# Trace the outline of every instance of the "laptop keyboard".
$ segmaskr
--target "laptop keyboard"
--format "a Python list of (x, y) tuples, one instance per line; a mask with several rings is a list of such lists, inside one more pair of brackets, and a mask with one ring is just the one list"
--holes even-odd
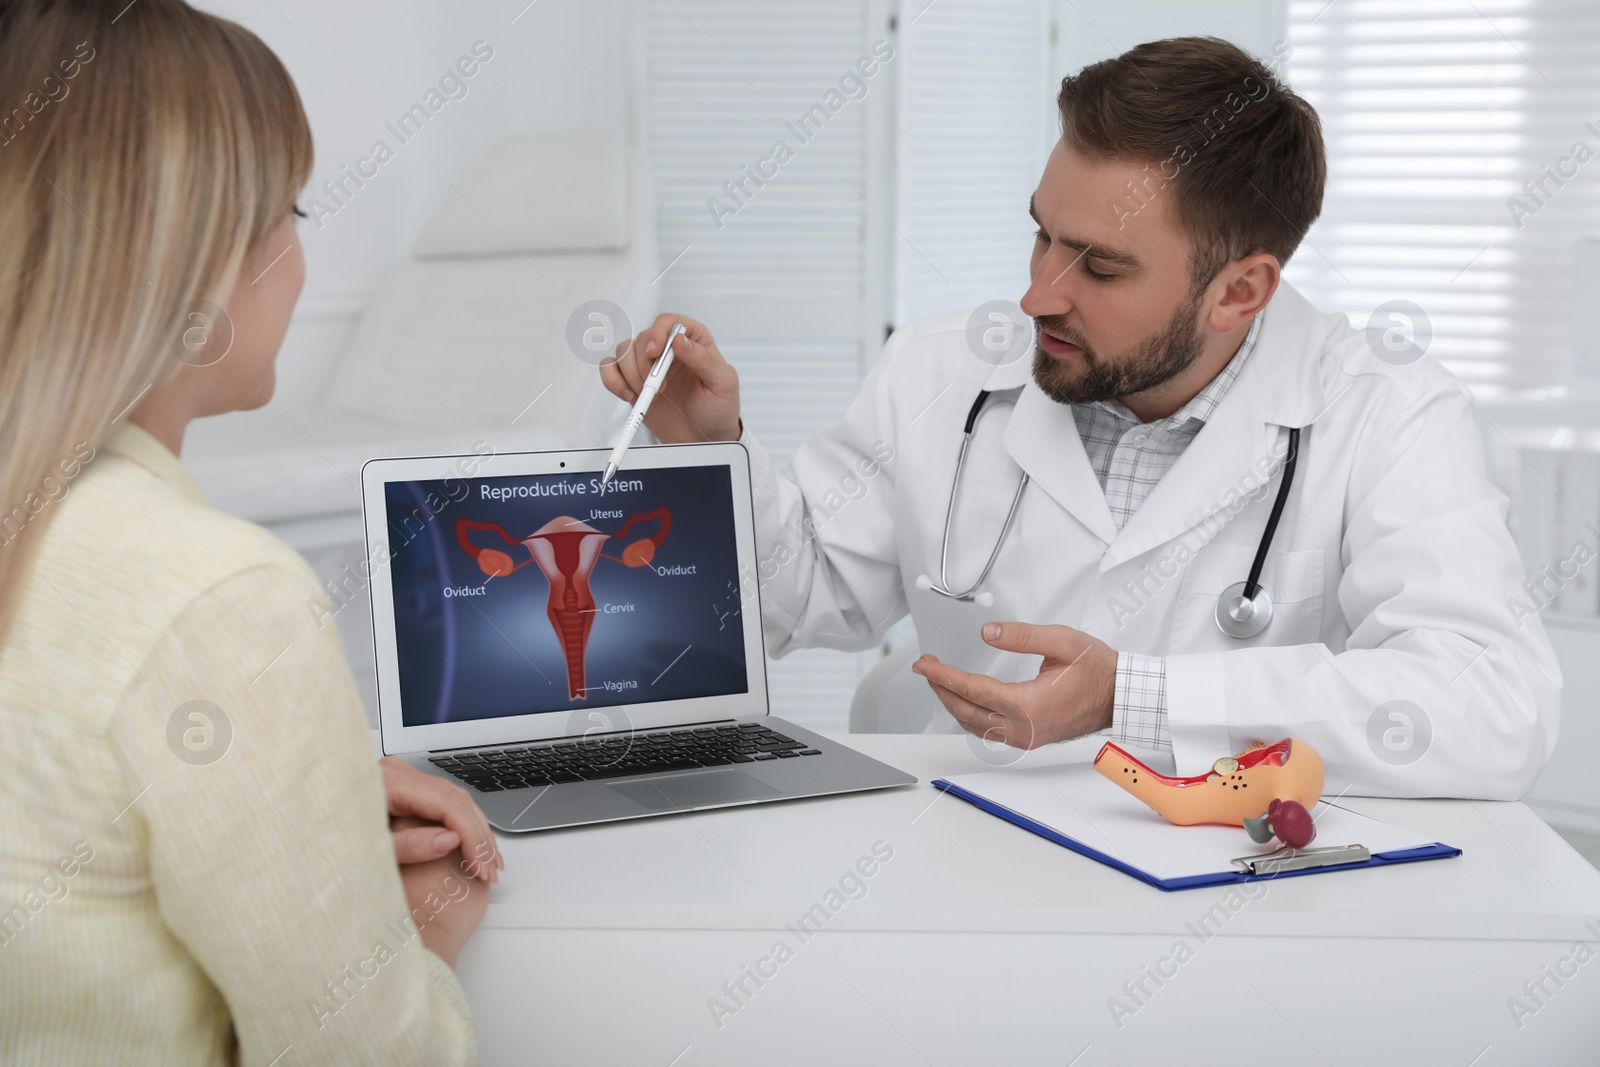
[(429, 762), (482, 792), (634, 776), (680, 770), (820, 755), (820, 751), (754, 722), (676, 731), (590, 738), (547, 745), (521, 746), (429, 757)]

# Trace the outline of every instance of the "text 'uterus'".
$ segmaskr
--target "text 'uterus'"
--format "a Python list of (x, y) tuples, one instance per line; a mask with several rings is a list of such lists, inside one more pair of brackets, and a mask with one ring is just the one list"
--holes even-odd
[[(490, 578), (503, 578), (534, 562), (550, 584), (547, 615), (561, 645), (566, 664), (570, 700), (587, 699), (584, 660), (589, 636), (597, 610), (590, 588), (591, 573), (602, 558), (612, 560), (632, 568), (647, 567), (671, 529), (670, 509), (662, 508), (629, 517), (618, 532), (607, 533), (571, 516), (558, 516), (522, 539), (515, 538), (497, 523), (481, 523), (462, 517), (456, 524), (456, 539)], [(636, 523), (660, 520), (658, 533), (629, 543), (617, 557), (602, 551), (607, 540), (623, 538)], [(469, 534), (488, 530), (501, 538), (509, 548), (525, 547), (531, 558), (517, 561), (504, 550), (473, 544)]]

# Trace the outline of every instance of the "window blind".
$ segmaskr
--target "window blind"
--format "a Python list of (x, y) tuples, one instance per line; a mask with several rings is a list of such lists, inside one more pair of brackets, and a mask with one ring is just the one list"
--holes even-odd
[(1320, 307), (1347, 312), (1358, 327), (1388, 301), (1407, 300), (1423, 311), (1415, 326), (1385, 314), (1381, 325), (1430, 331), (1429, 350), (1484, 397), (1565, 382), (1574, 367), (1574, 308), (1593, 297), (1577, 290), (1579, 276), (1595, 283), (1580, 246), (1600, 222), (1600, 164), (1588, 160), (1600, 150), (1600, 70), (1592, 46), (1600, 27), (1600, 9), (1591, 3), (1549, 0), (1296, 0), (1290, 6), (1290, 80), (1322, 116), (1329, 155), (1329, 182), (1322, 215), (1285, 274)]

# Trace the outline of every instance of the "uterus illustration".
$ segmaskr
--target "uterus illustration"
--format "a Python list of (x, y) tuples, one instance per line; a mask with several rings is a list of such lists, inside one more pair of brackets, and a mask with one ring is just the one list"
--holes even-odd
[[(590, 588), (590, 576), (601, 559), (611, 560), (632, 568), (648, 567), (671, 528), (671, 512), (665, 507), (628, 517), (619, 530), (609, 534), (571, 516), (558, 516), (519, 540), (497, 523), (460, 518), (456, 524), (456, 539), (490, 578), (504, 578), (533, 562), (549, 581), (547, 615), (564, 652), (570, 700), (587, 699), (584, 658), (597, 607)], [(603, 551), (607, 541), (624, 539), (636, 524), (660, 521), (657, 533), (629, 542), (617, 556)], [(510, 550), (525, 548), (531, 558), (517, 560), (508, 550), (474, 544), (470, 535), (485, 532), (497, 535)]]

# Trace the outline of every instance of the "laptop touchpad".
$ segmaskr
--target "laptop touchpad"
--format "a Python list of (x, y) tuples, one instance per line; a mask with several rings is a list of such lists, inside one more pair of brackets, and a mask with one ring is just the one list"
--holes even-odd
[(779, 790), (737, 770), (729, 769), (612, 784), (610, 788), (631, 800), (657, 811), (678, 810), (735, 803), (770, 796)]

